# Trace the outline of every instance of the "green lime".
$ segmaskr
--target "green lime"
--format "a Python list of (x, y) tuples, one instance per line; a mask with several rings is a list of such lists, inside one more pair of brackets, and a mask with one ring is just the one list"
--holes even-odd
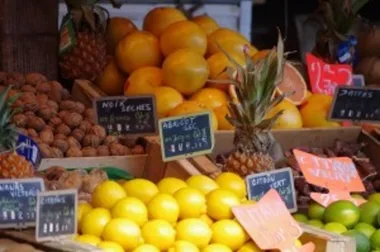
[(318, 228), (323, 228), (324, 224), (321, 220), (316, 219), (312, 219), (308, 221), (307, 224)]
[(371, 245), (368, 237), (360, 232), (355, 230), (350, 230), (341, 234), (347, 236), (354, 238), (356, 242), (356, 252), (370, 252), (371, 250)]
[(369, 224), (375, 226), (377, 226), (378, 222), (377, 217), (380, 211), (380, 205), (376, 203), (371, 201), (367, 201), (359, 206), (360, 212), (360, 222), (368, 223)]
[(352, 199), (353, 198), (360, 199), (365, 199), (362, 195), (355, 193), (353, 194), (351, 194)]
[(372, 235), (370, 239), (371, 244), (372, 248), (372, 249), (376, 250), (380, 250), (380, 229), (379, 229), (375, 231)]
[(321, 220), (323, 219), (324, 211), (325, 213), (325, 208), (321, 205), (315, 202), (313, 202), (313, 203), (309, 205), (308, 212), (308, 217), (311, 219), (316, 219)]
[(361, 222), (357, 224), (354, 229), (357, 231), (361, 232), (362, 233), (368, 237), (369, 239), (376, 230), (376, 228), (371, 225), (367, 223), (366, 223)]
[(360, 211), (358, 207), (353, 203), (350, 201), (345, 200), (342, 200), (334, 202), (327, 207), (324, 213), (324, 222), (326, 223), (333, 222), (337, 222), (342, 224), (348, 228), (351, 228), (355, 226), (358, 222), (360, 218)]
[(325, 225), (324, 225), (323, 229), (327, 231), (335, 233), (340, 234), (347, 231), (347, 229), (343, 224), (335, 222), (331, 222), (329, 223)]
[(308, 218), (305, 214), (295, 213), (297, 214), (293, 214), (293, 217), (296, 221), (304, 223), (307, 223), (308, 219)]
[(368, 196), (368, 201), (374, 202), (379, 204), (380, 206), (380, 193), (374, 193)]

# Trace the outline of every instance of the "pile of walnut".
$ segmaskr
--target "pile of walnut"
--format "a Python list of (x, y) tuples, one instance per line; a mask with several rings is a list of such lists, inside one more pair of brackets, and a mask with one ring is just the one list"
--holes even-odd
[(95, 124), (95, 116), (93, 108), (86, 108), (82, 103), (71, 100), (69, 91), (63, 88), (59, 82), (55, 81), (48, 81), (45, 76), (38, 73), (32, 73), (24, 75), (17, 73), (10, 73), (0, 72), (0, 90), (6, 86), (12, 85), (12, 95), (20, 95), (15, 104), (16, 107), (22, 108), (22, 112), (13, 116), (12, 121), (20, 130), (24, 134), (29, 136), (38, 143), (41, 151), (42, 157), (47, 158), (76, 157), (113, 156), (121, 155), (144, 154), (144, 148), (140, 145), (135, 145), (135, 142), (123, 143), (113, 136), (107, 136), (105, 129), (101, 126)]

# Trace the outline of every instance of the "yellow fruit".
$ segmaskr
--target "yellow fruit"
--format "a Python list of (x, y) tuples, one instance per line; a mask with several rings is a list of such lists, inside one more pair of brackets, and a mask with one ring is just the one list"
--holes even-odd
[(118, 201), (123, 198), (127, 196), (126, 195), (125, 191), (122, 186), (117, 183), (117, 182), (109, 180), (106, 180), (97, 186), (92, 194), (92, 202), (91, 202), (93, 207), (101, 207), (109, 209)]
[(160, 193), (165, 193), (173, 195), (175, 192), (182, 188), (184, 188), (188, 186), (183, 180), (177, 178), (171, 177), (166, 177), (159, 181), (159, 182), (157, 185), (158, 188)]
[(163, 86), (163, 74), (161, 69), (157, 67), (142, 67), (132, 72), (126, 82), (124, 87), (124, 91), (125, 95), (136, 95), (153, 94), (156, 87)]
[(156, 37), (160, 37), (165, 30), (172, 24), (178, 22), (178, 21), (187, 20), (187, 19), (183, 13), (179, 10), (175, 8), (169, 7), (159, 7), (152, 9), (145, 17), (143, 23), (143, 29), (150, 32), (156, 36)]
[(78, 223), (80, 223), (84, 215), (88, 213), (92, 208), (92, 207), (89, 203), (85, 202), (82, 202), (78, 203), (77, 215), (77, 219)]
[(166, 85), (171, 87), (175, 89), (184, 95), (190, 95), (194, 93), (200, 89), (205, 85), (209, 75), (209, 68), (207, 62), (203, 57), (203, 56), (189, 49), (180, 49), (170, 54), (165, 60), (162, 67), (163, 69), (163, 78)]
[(211, 244), (210, 244), (206, 247), (203, 249), (202, 248), (202, 252), (232, 252), (232, 250), (227, 246), (223, 244), (217, 243), (213, 243)]
[(199, 249), (192, 243), (187, 241), (181, 240), (177, 240), (174, 244), (167, 252), (199, 252)]
[(111, 210), (111, 214), (112, 218), (126, 218), (133, 221), (138, 225), (141, 226), (145, 224), (148, 220), (148, 213), (147, 209), (145, 205), (142, 201), (137, 198), (131, 197), (127, 197), (125, 198), (120, 200), (115, 204)]
[(124, 250), (132, 250), (141, 245), (143, 241), (141, 235), (141, 231), (138, 225), (132, 221), (124, 218), (118, 218), (112, 219), (105, 227), (102, 236), (104, 240), (111, 241), (120, 244)]
[(295, 241), (295, 245), (297, 248), (301, 248), (303, 246), (302, 242), (298, 239)]
[(254, 204), (257, 202), (253, 200), (243, 199), (241, 202), (242, 205), (247, 205)]
[(124, 252), (124, 250), (122, 246), (117, 243), (108, 241), (103, 241), (99, 243), (97, 247), (103, 249), (104, 252)]
[(262, 252), (264, 251), (260, 249), (254, 242), (250, 241), (246, 243), (236, 252)]
[(205, 195), (209, 193), (211, 191), (215, 189), (219, 188), (219, 187), (216, 182), (209, 177), (204, 175), (193, 175), (186, 180), (187, 185), (190, 187), (197, 189), (203, 193)]
[(223, 189), (228, 190), (236, 194), (238, 197), (240, 199), (245, 197), (247, 193), (246, 188), (246, 184), (244, 180), (238, 175), (234, 173), (230, 172), (222, 172), (215, 180), (215, 181), (219, 186), (219, 187)]
[(165, 220), (172, 224), (176, 222), (178, 219), (180, 210), (177, 202), (173, 196), (169, 194), (159, 193), (155, 195), (147, 205), (149, 217), (149, 219), (160, 219)]
[(234, 130), (235, 127), (226, 119), (226, 116), (230, 116), (229, 110), (227, 105), (225, 104), (213, 110), (217, 118), (218, 122), (218, 130)]
[(211, 229), (210, 228), (206, 223), (199, 219), (195, 219), (189, 218), (191, 219), (186, 219), (182, 220), (177, 224), (176, 228), (177, 232), (176, 237), (177, 240), (183, 240), (188, 241), (192, 243), (201, 249), (207, 246), (209, 243), (211, 239), (212, 235)]
[(215, 220), (229, 219), (233, 219), (232, 207), (240, 205), (240, 201), (238, 196), (234, 193), (230, 191), (223, 189), (216, 189), (212, 191), (206, 196), (207, 206), (207, 212), (209, 216)]
[(160, 250), (156, 247), (152, 245), (148, 244), (144, 244), (142, 245), (141, 245), (132, 251), (133, 252), (160, 252)]
[(75, 242), (76, 241), (83, 243), (89, 244), (93, 246), (97, 246), (101, 241), (101, 240), (98, 236), (86, 234), (82, 235), (80, 235), (75, 238)]
[(234, 251), (240, 248), (249, 238), (247, 234), (244, 230), (242, 226), (240, 224), (233, 220), (220, 220), (211, 225), (211, 228), (213, 233), (211, 242), (223, 244), (227, 246)]
[(107, 50), (109, 54), (113, 55), (114, 53), (115, 48), (118, 42), (125, 36), (131, 33), (132, 32), (137, 30), (137, 28), (131, 20), (127, 18), (121, 17), (111, 17), (109, 21), (107, 27), (107, 32), (106, 36), (107, 42)]
[(281, 111), (283, 111), (274, 124), (272, 128), (277, 129), (295, 129), (302, 128), (303, 124), (301, 115), (296, 105), (294, 105), (288, 101), (287, 100), (283, 100), (283, 101), (269, 111), (266, 117), (269, 118), (274, 116)]
[(180, 212), (179, 217), (180, 219), (191, 218), (197, 218), (201, 216), (202, 214), (206, 213), (206, 199), (203, 193), (198, 190), (190, 187), (186, 187), (181, 189), (174, 193), (174, 197), (177, 201), (180, 208)]
[(94, 235), (100, 237), (102, 233), (104, 228), (111, 219), (111, 216), (110, 211), (104, 208), (94, 208), (82, 217), (82, 220), (80, 224), (80, 229), (82, 233), (83, 234), (87, 234)]
[(153, 245), (159, 249), (161, 251), (165, 251), (171, 247), (174, 243), (176, 234), (174, 229), (170, 223), (164, 220), (153, 220), (148, 222), (143, 226), (142, 231), (142, 236), (144, 240), (145, 243)]
[(164, 87), (159, 87), (155, 89), (154, 94), (156, 101), (156, 107), (157, 113), (159, 118), (166, 117), (170, 111), (179, 105), (184, 101), (183, 96), (176, 90), (174, 88), (163, 86)]
[(204, 221), (207, 225), (211, 226), (214, 222), (207, 214), (203, 214), (200, 216), (200, 220)]
[(226, 105), (228, 101), (228, 98), (225, 92), (219, 89), (215, 88), (202, 88), (191, 96), (190, 99), (191, 100), (195, 101), (207, 108), (212, 110), (219, 107), (223, 105)]
[(110, 59), (107, 64), (101, 76), (98, 77), (95, 81), (96, 84), (102, 92), (103, 91), (106, 95), (110, 96), (123, 95), (124, 83), (126, 79), (126, 78), (125, 74), (120, 71), (114, 59)]
[(194, 17), (190, 20), (200, 26), (206, 34), (207, 35), (211, 34), (213, 32), (219, 28), (221, 28), (220, 27), (215, 20), (207, 15), (202, 15)]
[(123, 184), (123, 186), (128, 196), (135, 197), (139, 199), (144, 203), (146, 204), (158, 193), (159, 193), (158, 189), (156, 185), (150, 181), (145, 179), (133, 179)]

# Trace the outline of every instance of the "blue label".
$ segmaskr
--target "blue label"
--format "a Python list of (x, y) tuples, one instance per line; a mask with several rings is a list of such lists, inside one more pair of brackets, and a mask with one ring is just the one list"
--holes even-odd
[(41, 159), (40, 151), (38, 147), (37, 143), (27, 136), (23, 135), (24, 134), (19, 134), (19, 137), (17, 143), (17, 147), (16, 151), (19, 155), (23, 156), (30, 162), (31, 162), (34, 167), (37, 168), (40, 163)]
[(358, 56), (357, 47), (356, 49), (358, 41), (357, 40), (354, 36), (350, 36), (348, 40), (343, 42), (338, 45), (337, 56), (339, 63), (343, 64), (356, 65)]

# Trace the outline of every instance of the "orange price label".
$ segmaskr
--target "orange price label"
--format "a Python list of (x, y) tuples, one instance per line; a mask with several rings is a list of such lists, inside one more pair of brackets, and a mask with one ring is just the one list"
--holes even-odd
[(325, 207), (338, 200), (349, 200), (353, 202), (357, 205), (359, 205), (365, 202), (365, 200), (352, 198), (349, 192), (361, 192), (366, 190), (357, 171), (352, 159), (347, 157), (325, 158), (318, 157), (309, 153), (298, 150), (293, 150), (296, 159), (307, 182), (322, 187), (327, 188), (330, 192), (327, 194), (315, 193), (311, 193), (311, 198), (313, 199)]
[(314, 244), (307, 244), (301, 248), (296, 248), (295, 241), (302, 235), (302, 230), (298, 223), (294, 220), (280, 196), (275, 189), (271, 189), (262, 197), (260, 201), (253, 205), (243, 205), (235, 207), (232, 210), (235, 216), (239, 222), (244, 228), (249, 235), (262, 250), (279, 249), (284, 252), (310, 252), (314, 251)]

